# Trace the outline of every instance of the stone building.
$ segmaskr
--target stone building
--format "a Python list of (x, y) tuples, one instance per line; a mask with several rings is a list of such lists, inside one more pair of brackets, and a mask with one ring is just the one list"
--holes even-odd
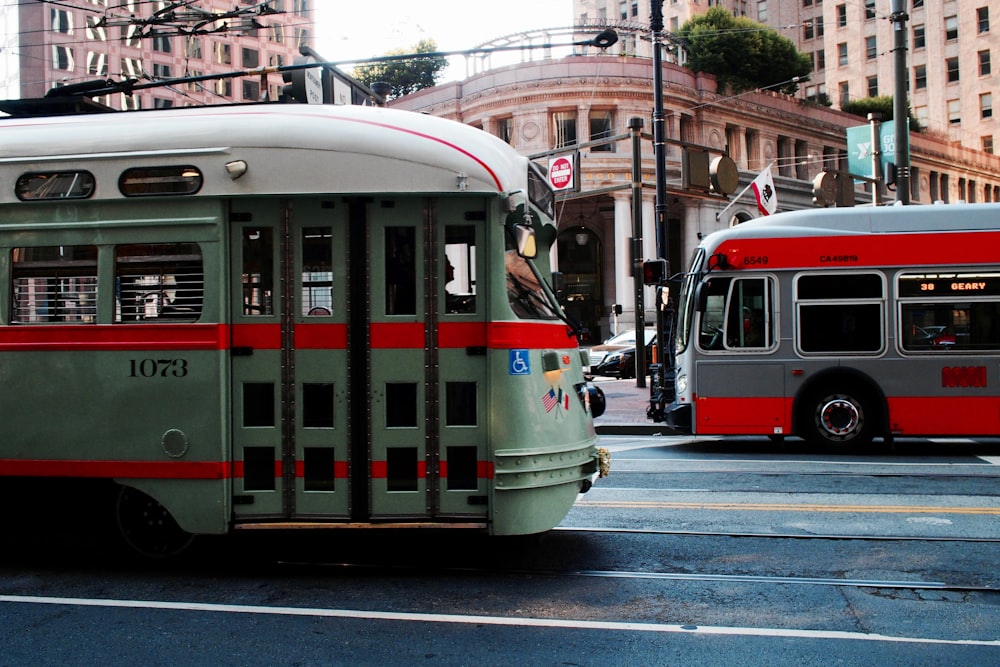
[[(392, 106), (454, 119), (504, 138), (522, 153), (544, 159), (553, 154), (580, 155), (579, 191), (560, 193), (557, 206), (560, 233), (556, 263), (566, 282), (565, 306), (598, 340), (635, 322), (635, 291), (631, 275), (630, 240), (633, 236), (631, 176), (632, 152), (627, 130), (630, 119), (642, 118), (644, 138), (641, 143), (642, 196), (640, 220), (642, 256), (656, 257), (654, 157), (652, 143), (653, 72), (651, 59), (608, 55), (573, 55), (562, 58), (526, 62), (485, 71), (459, 82), (443, 84), (394, 101)], [(667, 244), (672, 272), (681, 271), (700, 236), (730, 224), (759, 215), (752, 195), (733, 200), (760, 171), (771, 165), (780, 211), (813, 206), (812, 180), (826, 167), (846, 169), (846, 129), (866, 121), (837, 110), (773, 92), (751, 92), (734, 96), (719, 94), (714, 78), (667, 62), (663, 71), (667, 148)], [(931, 136), (913, 134), (911, 141), (912, 203), (928, 204), (935, 200), (1000, 201), (1000, 157)], [(740, 173), (739, 187), (729, 198), (698, 186), (699, 177), (682, 169), (687, 150), (732, 157)], [(653, 320), (652, 292), (648, 287), (643, 294), (645, 321)], [(870, 188), (857, 187), (858, 205), (871, 201)], [(623, 306), (620, 318), (614, 315), (615, 304)]]

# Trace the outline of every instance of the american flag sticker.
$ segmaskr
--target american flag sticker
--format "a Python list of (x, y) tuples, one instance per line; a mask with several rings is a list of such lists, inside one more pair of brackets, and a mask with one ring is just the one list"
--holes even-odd
[(542, 402), (546, 412), (551, 412), (559, 403), (559, 399), (554, 389), (550, 389), (542, 398)]

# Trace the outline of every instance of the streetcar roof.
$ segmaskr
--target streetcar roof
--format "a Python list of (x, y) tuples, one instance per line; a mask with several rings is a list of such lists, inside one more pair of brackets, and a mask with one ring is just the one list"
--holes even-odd
[[(192, 107), (134, 112), (0, 119), (0, 164), (19, 173), (87, 168), (102, 182), (101, 170), (115, 183), (123, 167), (193, 163), (205, 172), (204, 194), (477, 192), (497, 194), (526, 189), (528, 160), (504, 142), (486, 132), (460, 123), (407, 111), (351, 105), (260, 104), (217, 107)], [(225, 163), (240, 159), (247, 163), (247, 175), (234, 181), (225, 170)], [(0, 195), (0, 201), (13, 201), (10, 189)], [(106, 182), (102, 196), (116, 195)]]

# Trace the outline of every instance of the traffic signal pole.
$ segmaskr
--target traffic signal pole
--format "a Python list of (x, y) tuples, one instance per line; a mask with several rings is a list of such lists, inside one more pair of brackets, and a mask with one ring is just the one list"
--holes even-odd
[(657, 257), (665, 262), (664, 283), (657, 288), (656, 309), (656, 365), (653, 371), (650, 392), (650, 404), (647, 410), (647, 417), (658, 422), (663, 421), (667, 395), (673, 397), (673, 387), (667, 388), (668, 376), (672, 384), (673, 371), (672, 345), (667, 339), (667, 328), (665, 320), (667, 306), (660, 297), (661, 291), (668, 287), (670, 275), (667, 221), (666, 172), (666, 139), (662, 73), (662, 54), (661, 47), (663, 26), (662, 0), (652, 0), (650, 25), (652, 33), (654, 106), (653, 115), (653, 140), (655, 167), (655, 224)]

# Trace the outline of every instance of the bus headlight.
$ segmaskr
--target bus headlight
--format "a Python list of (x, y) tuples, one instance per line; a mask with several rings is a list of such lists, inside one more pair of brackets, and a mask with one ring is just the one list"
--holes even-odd
[(688, 380), (686, 374), (681, 374), (675, 377), (675, 394), (682, 394), (687, 392), (687, 388)]

